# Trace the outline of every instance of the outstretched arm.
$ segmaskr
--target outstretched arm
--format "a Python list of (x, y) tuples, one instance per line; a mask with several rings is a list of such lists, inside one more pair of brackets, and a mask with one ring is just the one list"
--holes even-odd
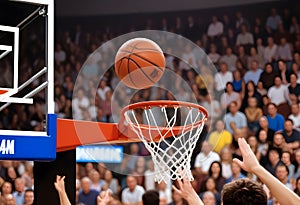
[(71, 205), (71, 204), (66, 193), (65, 188), (65, 181), (64, 183), (65, 176), (62, 177), (58, 175), (56, 177), (56, 183), (55, 181), (54, 185), (59, 195), (60, 203), (60, 205)]
[(243, 157), (243, 161), (241, 161), (237, 159), (233, 159), (241, 168), (249, 172), (254, 174), (268, 187), (271, 192), (273, 196), (275, 196), (278, 200), (280, 204), (299, 205), (300, 203), (300, 198), (276, 178), (260, 165), (250, 147), (247, 143), (244, 138), (239, 138), (238, 141), (239, 146)]
[(201, 200), (198, 195), (193, 188), (188, 178), (186, 177), (184, 177), (182, 182), (179, 178), (179, 180), (177, 180), (179, 188), (176, 188), (173, 184), (172, 186), (175, 192), (176, 192), (182, 196), (188, 203), (190, 205), (204, 205), (202, 201)]

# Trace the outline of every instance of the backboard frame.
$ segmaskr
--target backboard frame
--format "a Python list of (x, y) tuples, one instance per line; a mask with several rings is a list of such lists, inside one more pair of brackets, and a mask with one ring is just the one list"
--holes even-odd
[[(47, 13), (43, 14), (46, 20), (45, 29), (46, 33), (45, 42), (45, 50), (46, 54), (45, 58), (46, 70), (46, 81), (38, 87), (38, 89), (34, 92), (29, 93), (20, 100), (24, 102), (42, 89), (46, 89), (46, 131), (31, 131), (9, 130), (0, 130), (0, 160), (4, 159), (15, 160), (42, 160), (48, 161), (56, 159), (56, 132), (57, 118), (54, 112), (54, 35), (54, 0), (14, 0), (12, 1), (23, 3), (34, 4), (44, 6), (47, 8)], [(17, 45), (19, 40), (19, 29), (16, 27), (1, 26), (0, 29), (3, 28), (9, 31), (16, 31), (17, 39), (14, 39)], [(18, 84), (18, 75), (16, 75), (13, 84), (13, 92), (17, 92), (20, 87)], [(18, 71), (18, 58), (14, 63), (14, 70)], [(11, 102), (9, 101), (4, 105), (6, 106), (12, 103), (21, 103), (16, 100)], [(13, 50), (18, 57), (19, 53), (18, 48)], [(45, 68), (43, 68), (41, 72), (45, 72)]]

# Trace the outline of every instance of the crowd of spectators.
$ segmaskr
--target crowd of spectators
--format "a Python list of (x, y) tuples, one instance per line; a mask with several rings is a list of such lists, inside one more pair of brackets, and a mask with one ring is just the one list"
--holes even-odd
[[(260, 163), (283, 183), (299, 195), (300, 191), (300, 114), (299, 106), (300, 94), (300, 28), (299, 19), (286, 9), (277, 11), (274, 7), (266, 19), (256, 16), (255, 21), (251, 22), (237, 10), (235, 18), (229, 18), (228, 14), (213, 15), (205, 32), (201, 32), (193, 16), (189, 16), (186, 23), (179, 17), (172, 19), (163, 18), (158, 28), (153, 27), (149, 20), (144, 29), (161, 29), (182, 35), (192, 40), (208, 54), (205, 60), (186, 46), (183, 56), (189, 59), (189, 64), (184, 63), (178, 58), (166, 55), (167, 67), (181, 76), (191, 88), (192, 94), (182, 89), (180, 82), (176, 82), (172, 95), (162, 88), (151, 88), (137, 92), (130, 100), (126, 88), (118, 89), (117, 101), (111, 99), (118, 82), (112, 68), (108, 70), (98, 83), (94, 66), (106, 68), (105, 56), (94, 55), (89, 59), (93, 62), (86, 62), (85, 66), (89, 66), (82, 75), (85, 79), (78, 79), (77, 76), (85, 61), (99, 46), (107, 42), (115, 35), (112, 31), (100, 35), (96, 32), (85, 31), (82, 25), (77, 25), (74, 32), (69, 28), (57, 33), (55, 51), (55, 110), (60, 118), (70, 118), (103, 122), (114, 122), (113, 110), (118, 110), (124, 106), (118, 99), (123, 99), (123, 102), (135, 102), (148, 100), (171, 99), (190, 101), (194, 96), (198, 103), (206, 108), (210, 116), (207, 124), (203, 142), (198, 144), (193, 157), (192, 171), (195, 179), (192, 183), (196, 191), (206, 204), (220, 204), (220, 193), (224, 184), (238, 178), (248, 177), (257, 181), (257, 176), (248, 174), (231, 161), (233, 157), (241, 158), (237, 138), (242, 137), (247, 140)], [(162, 204), (187, 204), (184, 200), (171, 190), (170, 184), (155, 184), (153, 176), (154, 169), (152, 160), (146, 161), (143, 156), (150, 154), (141, 143), (124, 144), (127, 154), (119, 168), (119, 173), (130, 173), (127, 177), (110, 171), (105, 164), (77, 164), (77, 182), (76, 187), (78, 204), (92, 205), (96, 203), (96, 196), (103, 190), (111, 189), (115, 198), (114, 204), (141, 204), (141, 197), (145, 190), (155, 189), (159, 190)], [(0, 127), (4, 129), (42, 130), (45, 113), (43, 108), (45, 99), (38, 95), (37, 103), (31, 106), (16, 105), (11, 109), (5, 109), (0, 116)], [(27, 162), (16, 162), (2, 161), (0, 175), (3, 180), (1, 191), (2, 196), (18, 191), (18, 181), (22, 181), (28, 190), (33, 189), (33, 176), (29, 169), (33, 166)], [(43, 54), (38, 52), (41, 44), (32, 30), (29, 40), (21, 50), (25, 60), (19, 63), (23, 72), (20, 82), (32, 75), (40, 67), (44, 65)], [(213, 64), (218, 72), (214, 75), (206, 70), (204, 62)], [(4, 64), (5, 71), (3, 76), (9, 76), (9, 66)], [(106, 50), (117, 51), (112, 45), (106, 44)], [(267, 190), (270, 203), (276, 200)], [(75, 82), (78, 89), (73, 97)], [(167, 23), (175, 21), (175, 26)], [(22, 193), (26, 193), (24, 187)]]

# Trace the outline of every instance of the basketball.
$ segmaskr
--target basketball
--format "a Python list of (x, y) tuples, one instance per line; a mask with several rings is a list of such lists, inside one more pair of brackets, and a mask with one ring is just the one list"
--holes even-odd
[(159, 81), (162, 76), (164, 72), (165, 66), (165, 58), (161, 49), (154, 41), (144, 38), (134, 38), (124, 43), (119, 49), (116, 55), (115, 60), (115, 70), (116, 74), (125, 85), (131, 88), (138, 89), (144, 89), (152, 86)]

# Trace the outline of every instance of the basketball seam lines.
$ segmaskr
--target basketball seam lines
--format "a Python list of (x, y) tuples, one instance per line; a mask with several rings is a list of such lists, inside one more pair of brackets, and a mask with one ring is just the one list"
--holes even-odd
[(134, 63), (136, 64), (136, 65), (140, 70), (146, 77), (148, 80), (155, 84), (156, 82), (151, 79), (148, 75), (148, 74), (144, 72), (142, 68), (141, 68), (137, 62), (130, 58), (128, 59), (130, 60)]
[(146, 58), (135, 53), (133, 53), (129, 51), (122, 51), (125, 52), (130, 53), (129, 57), (132, 55), (136, 56), (153, 65), (159, 69), (161, 71), (163, 71), (163, 69), (159, 66)]

